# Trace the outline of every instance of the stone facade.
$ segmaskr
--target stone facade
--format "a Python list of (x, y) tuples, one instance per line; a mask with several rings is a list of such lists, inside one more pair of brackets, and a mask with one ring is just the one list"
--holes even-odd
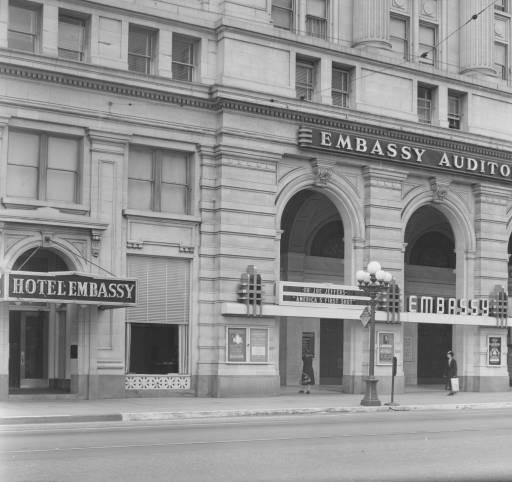
[[(356, 271), (374, 258), (393, 274), (406, 297), (410, 295), (449, 296), (468, 299), (489, 297), (496, 285), (507, 286), (512, 199), (511, 155), (510, 12), (496, 9), (486, 1), (411, 0), (375, 1), (344, 0), (312, 3), (294, 0), (289, 10), (270, 0), (204, 0), (79, 2), (0, 0), (0, 263), (3, 273), (20, 268), (35, 251), (59, 258), (69, 271), (139, 277), (141, 308), (104, 309), (100, 306), (4, 300), (0, 312), (0, 399), (32, 389), (51, 389), (51, 380), (64, 387), (62, 396), (88, 398), (135, 396), (228, 396), (278, 394), (281, 386), (298, 386), (301, 370), (301, 345), (304, 333), (314, 333), (316, 383), (340, 386), (344, 392), (362, 393), (368, 368), (368, 331), (359, 320), (362, 311), (285, 310), (277, 304), (276, 283), (281, 280), (354, 286)], [(392, 334), (398, 362), (397, 390), (437, 376), (421, 370), (431, 362), (424, 345), (454, 348), (464, 390), (502, 390), (508, 388), (507, 328), (491, 319), (416, 317), (404, 312), (401, 322), (388, 325), (378, 320), (377, 332)], [(340, 152), (307, 148), (311, 128), (345, 132), (357, 137), (499, 163), (506, 168), (449, 169), (394, 157), (393, 152)], [(241, 277), (253, 265), (262, 278), (263, 316), (250, 316), (237, 298)], [(29, 313), (42, 313), (45, 352), (38, 355), (45, 366), (30, 377), (22, 361), (29, 347)], [(451, 246), (443, 252), (454, 264), (415, 258), (424, 235), (436, 233)], [(489, 362), (489, 337), (502, 340), (499, 364)], [(390, 366), (384, 363), (375, 367), (383, 391), (390, 386)], [(62, 146), (69, 140), (79, 146), (70, 157)], [(449, 337), (436, 343), (441, 323)], [(19, 316), (23, 335), (12, 334)], [(167, 171), (168, 156), (181, 167), (177, 167)], [(38, 141), (34, 160), (28, 142)], [(329, 344), (327, 333), (336, 333), (336, 344)], [(151, 359), (163, 346), (168, 352)], [(343, 319), (337, 326), (324, 320)], [(69, 168), (73, 155), (79, 167)], [(73, 24), (70, 36), (62, 33)]]

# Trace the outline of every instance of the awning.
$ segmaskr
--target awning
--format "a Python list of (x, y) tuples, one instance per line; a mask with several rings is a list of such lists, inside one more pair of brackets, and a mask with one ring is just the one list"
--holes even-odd
[(78, 304), (89, 304), (107, 308), (124, 307), (136, 305), (136, 280), (132, 279), (109, 277), (99, 277), (92, 274), (73, 271), (55, 272), (6, 271), (3, 276), (1, 287), (1, 300), (27, 303), (34, 302), (48, 302)]

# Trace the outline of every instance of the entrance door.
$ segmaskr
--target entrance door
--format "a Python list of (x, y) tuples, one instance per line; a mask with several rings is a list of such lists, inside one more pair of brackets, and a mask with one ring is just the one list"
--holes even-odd
[(418, 380), (418, 384), (440, 384), (444, 383), (443, 375), (447, 359), (446, 358), (446, 352), (452, 348), (452, 325), (440, 324), (430, 324), (418, 323), (418, 370), (417, 374)]
[(9, 341), (10, 345), (9, 356), (9, 386), (14, 389), (25, 388), (48, 388), (49, 384), (48, 377), (48, 312), (10, 311), (10, 318)]
[(343, 374), (343, 320), (321, 319), (320, 322), (320, 384), (325, 385), (341, 385)]

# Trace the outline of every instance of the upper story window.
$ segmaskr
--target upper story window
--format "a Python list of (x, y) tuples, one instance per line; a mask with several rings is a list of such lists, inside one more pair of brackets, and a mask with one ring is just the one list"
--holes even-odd
[(435, 48), (437, 41), (437, 27), (432, 25), (424, 24), (420, 24), (419, 31), (419, 61), (426, 64), (435, 65), (436, 59), (436, 48)]
[(60, 13), (59, 16), (58, 39), (58, 55), (62, 58), (83, 62), (85, 59), (86, 35), (86, 28), (87, 24), (85, 18), (71, 14)]
[(128, 208), (141, 210), (185, 214), (189, 214), (190, 192), (190, 185), (189, 162), (187, 154), (177, 151), (139, 147), (130, 147), (128, 183)]
[(327, 0), (307, 0), (306, 25), (306, 33), (312, 36), (325, 39), (327, 38)]
[(7, 181), (7, 196), (22, 197), (39, 200), (57, 201), (73, 203), (79, 202), (79, 181), (81, 158), (81, 140), (77, 138), (58, 136), (52, 134), (31, 132), (11, 129), (9, 133), (8, 148)]
[(173, 79), (191, 82), (194, 80), (195, 75), (197, 54), (196, 52), (198, 43), (196, 39), (176, 34), (173, 35), (172, 58), (172, 73)]
[(503, 12), (508, 12), (508, 0), (496, 0), (494, 4), (494, 6), (495, 10)]
[(404, 59), (408, 60), (409, 56), (409, 21), (407, 18), (394, 15), (391, 15), (390, 22), (390, 41), (392, 46), (392, 50), (398, 54)]
[(508, 63), (507, 59), (508, 55), (508, 46), (503, 43), (495, 42), (494, 47), (494, 67), (496, 71), (498, 77), (504, 80), (508, 79)]
[(449, 92), (448, 97), (448, 124), (449, 128), (454, 129), (461, 129), (461, 119), (462, 103), (462, 99), (461, 95), (454, 93)]
[(23, 2), (9, 2), (8, 36), (8, 48), (32, 52), (38, 51), (40, 15), (40, 8), (29, 3)]
[(272, 0), (272, 19), (274, 26), (280, 28), (288, 30), (293, 30), (294, 23), (295, 7), (294, 0)]
[(128, 52), (128, 62), (129, 70), (139, 72), (145, 74), (150, 74), (152, 71), (152, 66), (154, 58), (155, 44), (155, 39), (156, 35), (155, 31), (134, 25), (129, 25)]
[(432, 122), (432, 110), (433, 88), (426, 86), (422, 86), (418, 86), (417, 101), (418, 120), (422, 123), (431, 124)]
[(333, 67), (332, 72), (332, 101), (333, 105), (344, 107), (349, 107), (349, 91), (350, 71), (343, 68)]
[(298, 59), (296, 63), (296, 95), (298, 99), (311, 101), (312, 99), (314, 88), (314, 84), (315, 66), (313, 62), (305, 60), (300, 60)]

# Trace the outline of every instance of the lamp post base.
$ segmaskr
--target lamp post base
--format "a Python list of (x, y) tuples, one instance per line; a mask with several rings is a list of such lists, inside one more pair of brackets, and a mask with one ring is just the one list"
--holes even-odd
[(381, 402), (378, 398), (376, 384), (377, 386), (378, 379), (372, 376), (365, 379), (366, 385), (366, 389), (364, 397), (361, 401), (360, 405), (365, 406), (380, 406)]

